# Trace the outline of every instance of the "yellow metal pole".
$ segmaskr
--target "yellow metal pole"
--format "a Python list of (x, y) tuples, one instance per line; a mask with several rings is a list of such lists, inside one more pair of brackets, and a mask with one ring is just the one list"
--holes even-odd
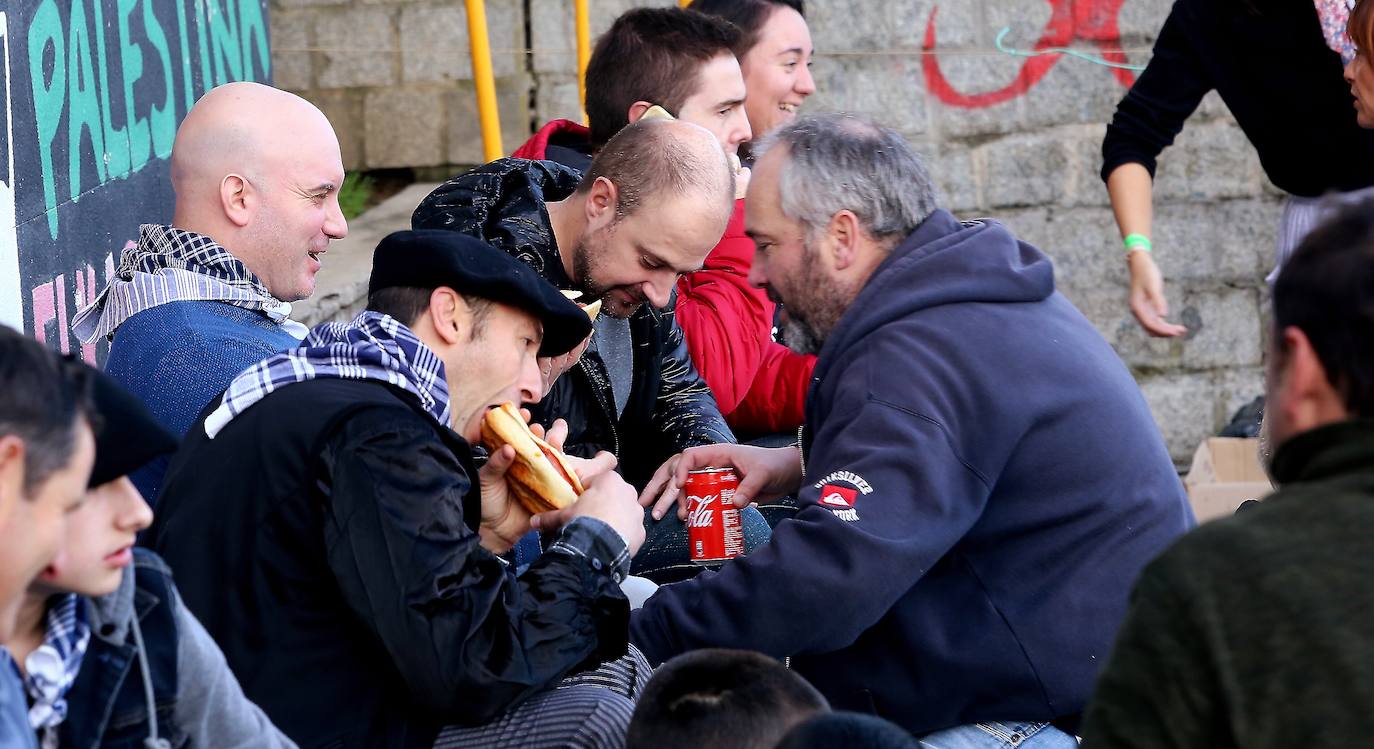
[(577, 50), (578, 78), (579, 94), (583, 109), (583, 120), (586, 125), (587, 119), (585, 112), (586, 103), (586, 70), (590, 59), (591, 53), (589, 10), (590, 0), (575, 0), (575, 23)]
[(484, 0), (466, 0), (466, 5), (473, 75), (477, 95), (480, 125), (485, 159), (491, 161), (501, 158), (504, 154), (501, 139), (499, 115), (496, 98), (487, 23), (485, 13)]
[(684, 8), (688, 6), (691, 2), (693, 0), (679, 0), (679, 6)]

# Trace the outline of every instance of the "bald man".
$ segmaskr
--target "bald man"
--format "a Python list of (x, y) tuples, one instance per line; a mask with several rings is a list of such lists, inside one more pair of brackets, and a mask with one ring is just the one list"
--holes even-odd
[[(82, 341), (112, 340), (105, 370), (146, 403), (162, 424), (178, 435), (184, 435), (202, 410), (240, 371), (272, 354), (297, 345), (306, 328), (290, 320), (291, 302), (310, 296), (329, 241), (345, 236), (347, 228), (337, 200), (344, 174), (338, 142), (330, 123), (318, 109), (298, 96), (260, 84), (244, 82), (222, 85), (206, 93), (183, 119), (173, 144), (171, 175), (176, 201), (172, 225), (143, 224), (137, 244), (123, 251), (116, 276), (94, 303), (77, 314), (72, 329)], [(167, 461), (159, 459), (131, 477), (150, 503), (157, 497)]]
[[(589, 343), (568, 355), (541, 362), (547, 394), (537, 408), (540, 419), (564, 418), (572, 428), (564, 447), (585, 458), (604, 450), (617, 454), (624, 478), (640, 488), (665, 459), (690, 446), (735, 441), (711, 394), (691, 362), (682, 333), (671, 311), (677, 277), (698, 269), (722, 235), (734, 207), (733, 172), (718, 138), (702, 127), (682, 121), (639, 121), (618, 132), (600, 151), (584, 175), (554, 162), (504, 158), (449, 180), (424, 199), (411, 218), (414, 228), (450, 229), (476, 236), (526, 261), (559, 288), (581, 292), (582, 304), (601, 299), (602, 307)], [(699, 569), (690, 564), (683, 525), (673, 514), (650, 529), (644, 552), (635, 562), (635, 572), (663, 583)], [(750, 544), (767, 537), (766, 523), (753, 511), (747, 522)], [(538, 546), (526, 540), (516, 551), (521, 562), (538, 553)]]

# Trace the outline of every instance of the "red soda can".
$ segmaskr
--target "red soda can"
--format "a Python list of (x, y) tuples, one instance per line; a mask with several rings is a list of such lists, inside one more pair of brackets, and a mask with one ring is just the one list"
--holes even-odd
[(688, 529), (691, 560), (695, 563), (715, 565), (744, 554), (744, 540), (739, 509), (732, 504), (739, 480), (733, 468), (707, 468), (690, 471), (684, 489), (688, 502)]

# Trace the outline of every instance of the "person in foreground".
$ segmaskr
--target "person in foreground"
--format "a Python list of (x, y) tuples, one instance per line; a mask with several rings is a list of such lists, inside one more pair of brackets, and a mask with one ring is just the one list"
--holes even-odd
[[(525, 264), (475, 239), (446, 230), (389, 234), (375, 250), (367, 310), (350, 322), (315, 327), (301, 347), (273, 356), (241, 374), (192, 430), (172, 466), (149, 543), (171, 564), (188, 606), (220, 645), (245, 691), (290, 738), (306, 746), (431, 747), (539, 744), (609, 747), (620, 741), (648, 665), (627, 650), (628, 603), (619, 586), (643, 537), (642, 510), (608, 454), (575, 465), (586, 490), (572, 507), (533, 517), (535, 527), (556, 537), (546, 553), (518, 578), (500, 555), (531, 528), (532, 517), (513, 501), (505, 476), (516, 451), (505, 445), (478, 472), (471, 455), (489, 407), (532, 401), (542, 389), (536, 357), (562, 355), (587, 338), (590, 318)], [(554, 690), (566, 675), (616, 659), (616, 690), (586, 685)], [(557, 446), (563, 427), (556, 425), (548, 440)]]
[(1306, 237), (1275, 282), (1266, 399), (1270, 436), (1276, 448), (1269, 468), (1279, 490), (1243, 513), (1207, 524), (1184, 537), (1143, 571), (1114, 651), (1101, 676), (1083, 728), (1084, 747), (1208, 747), (1348, 747), (1368, 744), (1367, 716), (1374, 701), (1374, 634), (1368, 623), (1374, 600), (1367, 581), (1374, 577), (1374, 548), (1369, 531), (1374, 522), (1374, 245), (1374, 203), (1366, 202), (1347, 210)]
[(782, 298), (796, 331), (786, 338), (820, 351), (800, 447), (707, 446), (664, 464), (640, 499), (664, 513), (678, 498), (689, 469), (731, 464), (742, 477), (736, 504), (798, 491), (800, 510), (762, 549), (714, 574), (660, 589), (631, 619), (631, 639), (653, 664), (695, 648), (730, 646), (786, 657), (838, 709), (878, 713), (937, 746), (956, 741), (995, 747), (1013, 733), (1023, 747), (1075, 746), (1053, 722), (1072, 730), (1127, 606), (1129, 588), (1141, 568), (1192, 524), (1181, 485), (1140, 391), (1111, 347), (1055, 288), (1049, 259), (993, 221), (961, 222), (935, 205), (929, 175), (902, 136), (857, 116), (835, 115), (798, 120), (761, 142), (749, 194), (748, 232), (758, 245), (751, 278)]
[(711, 647), (680, 655), (658, 668), (643, 690), (626, 737), (626, 749), (772, 748), (792, 727), (816, 715), (830, 712), (826, 700), (815, 688), (781, 662), (755, 652)]
[(244, 695), (214, 641), (182, 604), (166, 565), (149, 551), (133, 548), (136, 534), (149, 526), (153, 514), (126, 474), (158, 455), (175, 451), (177, 442), (133, 395), (92, 369), (94, 404), (99, 421), (94, 466), (82, 505), (69, 514), (60, 553), (27, 590), (15, 634), (4, 641), (24, 677), (29, 701), (28, 718), (43, 747), (126, 747), (136, 745), (202, 747), (294, 747)]
[[(58, 554), (69, 513), (80, 507), (95, 458), (88, 368), (60, 359), (37, 342), (8, 327), (0, 326), (0, 643), (13, 636), (26, 587)], [(0, 646), (0, 748), (21, 749), (37, 746), (29, 721), (23, 682), (7, 649)]]

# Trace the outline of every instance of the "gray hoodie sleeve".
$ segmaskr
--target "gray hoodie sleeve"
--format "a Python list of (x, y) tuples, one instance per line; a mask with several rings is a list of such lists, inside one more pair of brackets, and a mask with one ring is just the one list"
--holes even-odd
[(176, 616), (178, 633), (178, 694), (174, 714), (177, 722), (187, 733), (191, 748), (235, 749), (241, 747), (296, 749), (297, 745), (277, 729), (263, 711), (246, 697), (218, 646), (191, 612), (185, 608), (178, 594), (174, 592), (172, 604)]

